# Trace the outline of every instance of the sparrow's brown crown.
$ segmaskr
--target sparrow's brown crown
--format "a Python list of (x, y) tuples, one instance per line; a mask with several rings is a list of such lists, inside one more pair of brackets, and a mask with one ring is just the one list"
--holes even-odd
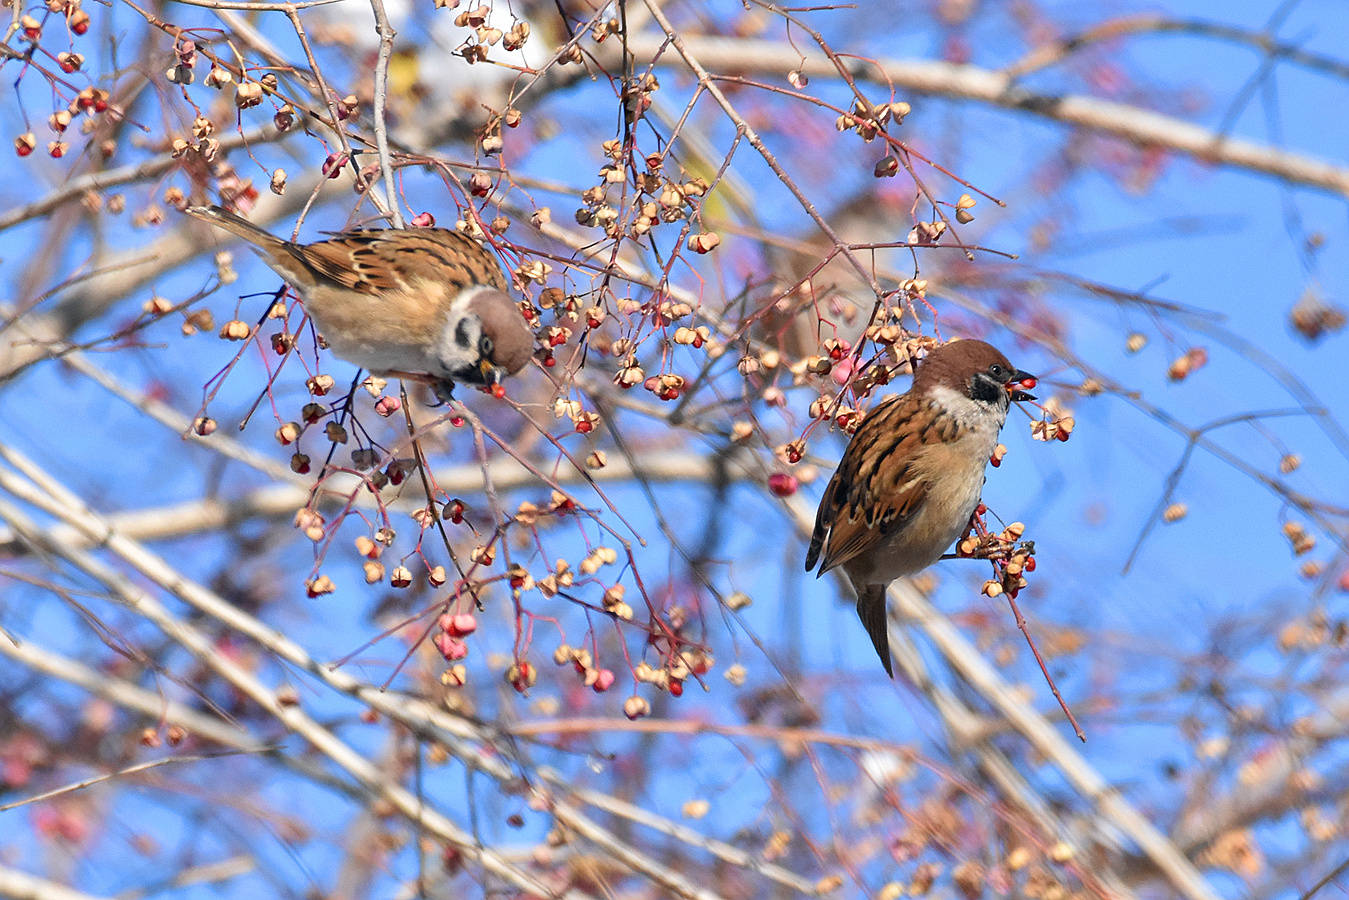
[(943, 385), (968, 394), (971, 379), (976, 373), (985, 372), (1003, 384), (1009, 383), (1018, 371), (999, 350), (984, 341), (971, 339), (950, 342), (934, 349), (920, 362), (915, 373), (912, 389), (927, 394), (935, 385)]

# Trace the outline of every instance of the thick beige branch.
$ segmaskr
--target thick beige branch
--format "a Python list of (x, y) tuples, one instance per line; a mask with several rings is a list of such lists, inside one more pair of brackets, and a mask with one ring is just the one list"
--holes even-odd
[[(217, 530), (255, 519), (286, 520), (309, 501), (309, 486), (286, 483), (256, 490), (233, 499), (211, 497), (175, 504), (107, 515), (106, 522), (121, 535), (137, 541), (157, 541)], [(709, 458), (664, 454), (643, 462), (639, 473), (622, 460), (611, 461), (605, 468), (585, 473), (570, 467), (560, 468), (552, 477), (560, 484), (583, 484), (591, 480), (604, 483), (629, 481), (639, 476), (648, 482), (708, 482), (718, 473), (713, 461)], [(481, 491), (484, 483), (483, 467), (475, 462), (446, 468), (432, 473), (436, 484), (451, 494)], [(498, 491), (540, 486), (537, 478), (512, 458), (503, 456), (489, 460), (487, 467), (493, 484)], [(346, 497), (354, 494), (356, 508), (376, 509), (377, 501), (363, 490), (357, 477), (343, 473), (329, 477), (324, 484), (324, 496)], [(23, 542), (9, 529), (0, 529), (0, 556), (16, 556), (26, 552)], [(63, 542), (78, 546), (91, 546), (79, 529), (57, 524), (51, 532)], [(424, 497), (414, 500), (385, 503), (388, 509), (410, 512), (427, 506)], [(742, 467), (733, 464), (728, 468), (733, 477), (761, 479)]]
[(37, 877), (7, 866), (0, 866), (0, 896), (9, 900), (100, 900), (97, 896), (73, 889), (57, 882)]
[[(922, 60), (880, 59), (868, 62), (849, 57), (843, 59), (853, 77), (915, 93), (981, 102), (993, 106), (1026, 112), (1057, 122), (1109, 134), (1139, 145), (1158, 147), (1194, 157), (1200, 161), (1247, 170), (1349, 197), (1349, 168), (1268, 145), (1223, 136), (1202, 126), (1135, 106), (1086, 96), (1038, 94), (1016, 86), (1013, 78), (1003, 73), (974, 66)], [(801, 50), (778, 41), (699, 36), (682, 35), (683, 46), (706, 67), (761, 76), (786, 76), (793, 69), (815, 79), (838, 78), (836, 64), (817, 51), (807, 53), (803, 62)], [(655, 60), (658, 67), (679, 64), (668, 53), (658, 56), (666, 41), (665, 35), (635, 35), (628, 40), (629, 49), (641, 60)]]

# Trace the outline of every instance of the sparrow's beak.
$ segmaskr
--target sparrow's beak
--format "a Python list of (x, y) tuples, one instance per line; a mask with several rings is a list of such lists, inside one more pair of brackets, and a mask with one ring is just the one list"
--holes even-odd
[(1008, 381), (1006, 386), (1013, 402), (1032, 401), (1037, 397), (1020, 388), (1025, 387), (1034, 387), (1037, 382), (1037, 377), (1021, 370), (1016, 370)]
[(479, 363), (479, 368), (482, 375), (482, 383), (489, 387), (496, 385), (501, 381), (504, 373), (502, 369), (492, 364), (490, 360), (482, 359)]

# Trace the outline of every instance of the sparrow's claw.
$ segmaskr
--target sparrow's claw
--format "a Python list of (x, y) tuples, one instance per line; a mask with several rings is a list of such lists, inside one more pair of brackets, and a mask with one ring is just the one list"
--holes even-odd
[(455, 384), (451, 379), (442, 379), (432, 383), (432, 389), (438, 401), (434, 406), (446, 405), (454, 400), (453, 391)]

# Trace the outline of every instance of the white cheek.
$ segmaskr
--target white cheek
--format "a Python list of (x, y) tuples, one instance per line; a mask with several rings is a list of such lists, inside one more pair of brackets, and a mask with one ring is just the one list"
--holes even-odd
[(1006, 404), (999, 406), (974, 400), (962, 393), (945, 386), (939, 386), (932, 389), (930, 395), (946, 412), (963, 426), (978, 431), (992, 431), (995, 435), (1002, 426), (1006, 418), (1008, 408)]
[(438, 343), (436, 357), (448, 374), (462, 374), (473, 370), (479, 362), (479, 354), (476, 348), (481, 335), (481, 327), (476, 318), (470, 316), (466, 332), (470, 346), (466, 347), (459, 342), (457, 335), (463, 316), (452, 311), (448, 317)]

